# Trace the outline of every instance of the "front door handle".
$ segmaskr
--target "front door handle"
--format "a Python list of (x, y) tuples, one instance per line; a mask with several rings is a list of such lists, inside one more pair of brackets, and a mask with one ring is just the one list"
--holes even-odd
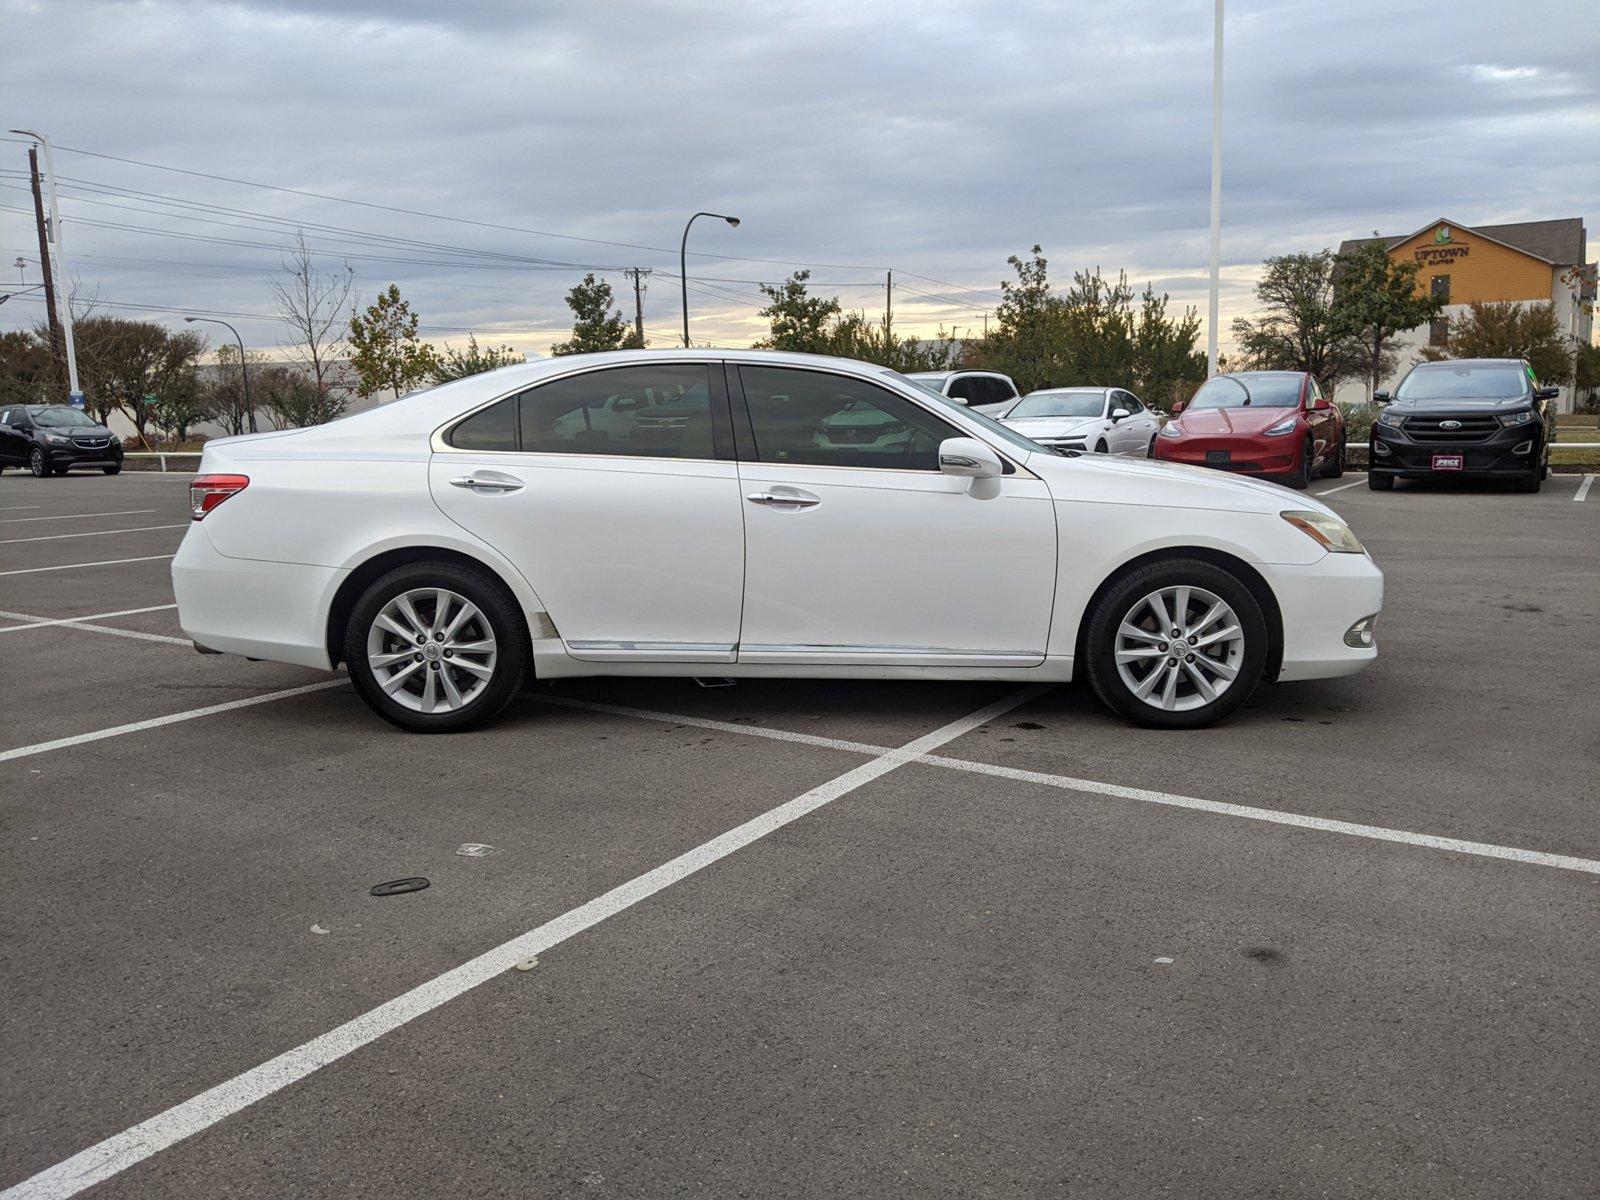
[(513, 492), (522, 488), (523, 484), (519, 481), (507, 476), (495, 477), (486, 477), (470, 475), (450, 479), (450, 485), (478, 492), (499, 493)]
[(822, 503), (819, 497), (795, 490), (790, 492), (775, 493), (771, 492), (755, 492), (747, 495), (747, 500), (754, 503), (772, 506), (791, 506), (797, 508), (809, 508)]

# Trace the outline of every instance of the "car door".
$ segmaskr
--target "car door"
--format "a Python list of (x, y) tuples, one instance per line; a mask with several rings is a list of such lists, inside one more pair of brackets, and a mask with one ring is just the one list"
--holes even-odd
[[(970, 495), (967, 480), (944, 475), (938, 469), (938, 448), (943, 439), (970, 435), (898, 392), (858, 377), (808, 368), (740, 364), (730, 372), (745, 506), (745, 592), (739, 663), (919, 666), (1027, 666), (1044, 660), (1057, 570), (1054, 507), (1043, 482), (1014, 465), (989, 500)], [(837, 413), (880, 412), (875, 428), (897, 430), (894, 440), (833, 433), (856, 427), (829, 420)]]
[(32, 442), (33, 421), (25, 408), (18, 406), (10, 409), (0, 433), (0, 451), (8, 463), (25, 464), (28, 460)]
[(1125, 390), (1117, 390), (1113, 396), (1112, 408), (1124, 408), (1131, 414), (1115, 426), (1118, 442), (1117, 453), (1132, 457), (1144, 457), (1147, 453), (1151, 438), (1156, 433), (1157, 425), (1156, 419), (1137, 397)]
[[(478, 410), (445, 432), (430, 465), (431, 494), (447, 516), (506, 555), (538, 593), (570, 654), (583, 660), (732, 662), (738, 637), (743, 581), (743, 509), (720, 362), (673, 361), (572, 372)], [(616, 396), (634, 400), (631, 411), (652, 416), (628, 422), (584, 420), (582, 409), (617, 411)]]
[(13, 428), (14, 409), (0, 409), (0, 463), (14, 463), (20, 461), (19, 454), (20, 438)]

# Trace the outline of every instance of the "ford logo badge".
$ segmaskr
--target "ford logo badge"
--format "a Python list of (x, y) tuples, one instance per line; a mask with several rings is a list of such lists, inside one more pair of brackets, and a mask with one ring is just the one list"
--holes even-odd
[(1448, 419), (1440, 421), (1440, 429), (1455, 430), (1462, 428), (1462, 424), (1459, 420)]

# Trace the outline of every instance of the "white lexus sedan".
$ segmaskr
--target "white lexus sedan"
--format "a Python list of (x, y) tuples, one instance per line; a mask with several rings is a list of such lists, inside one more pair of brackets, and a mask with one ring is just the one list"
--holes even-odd
[(1156, 437), (1160, 429), (1160, 417), (1127, 390), (1108, 387), (1071, 387), (1040, 390), (1027, 394), (995, 417), (1005, 424), (1037, 442), (1052, 449), (1153, 458)]
[[(198, 648), (331, 670), (343, 662), (368, 705), (392, 723), (419, 732), (457, 731), (495, 716), (528, 679), (599, 675), (1065, 681), (1081, 673), (1110, 707), (1141, 725), (1199, 727), (1234, 711), (1260, 683), (1353, 674), (1372, 661), (1383, 578), (1348, 527), (1328, 508), (1276, 486), (1192, 468), (1099, 456), (1065, 458), (888, 370), (867, 363), (762, 351), (624, 351), (540, 360), (453, 382), (323, 426), (210, 441), (191, 489), (192, 523), (172, 566), (181, 624)], [(585, 419), (631, 407), (630, 422)]]

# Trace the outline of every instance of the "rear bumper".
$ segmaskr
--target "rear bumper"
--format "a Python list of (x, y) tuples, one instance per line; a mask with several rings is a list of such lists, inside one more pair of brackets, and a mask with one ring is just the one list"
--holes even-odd
[(1281, 682), (1348, 676), (1364, 669), (1377, 657), (1377, 646), (1351, 646), (1345, 643), (1345, 635), (1360, 619), (1380, 613), (1383, 600), (1383, 575), (1366, 554), (1330, 554), (1308, 566), (1272, 566), (1270, 582), (1278, 601), (1284, 624), (1283, 662), (1277, 678)]
[(225, 557), (217, 551), (200, 522), (188, 529), (171, 567), (181, 629), (186, 636), (205, 649), (326, 670), (332, 669), (327, 646), (326, 621), (332, 597), (347, 572), (336, 568)]
[(1277, 438), (1254, 438), (1186, 436), (1180, 439), (1157, 437), (1155, 457), (1159, 460), (1206, 467), (1248, 475), (1288, 475), (1298, 469), (1303, 445), (1302, 440), (1292, 436)]

